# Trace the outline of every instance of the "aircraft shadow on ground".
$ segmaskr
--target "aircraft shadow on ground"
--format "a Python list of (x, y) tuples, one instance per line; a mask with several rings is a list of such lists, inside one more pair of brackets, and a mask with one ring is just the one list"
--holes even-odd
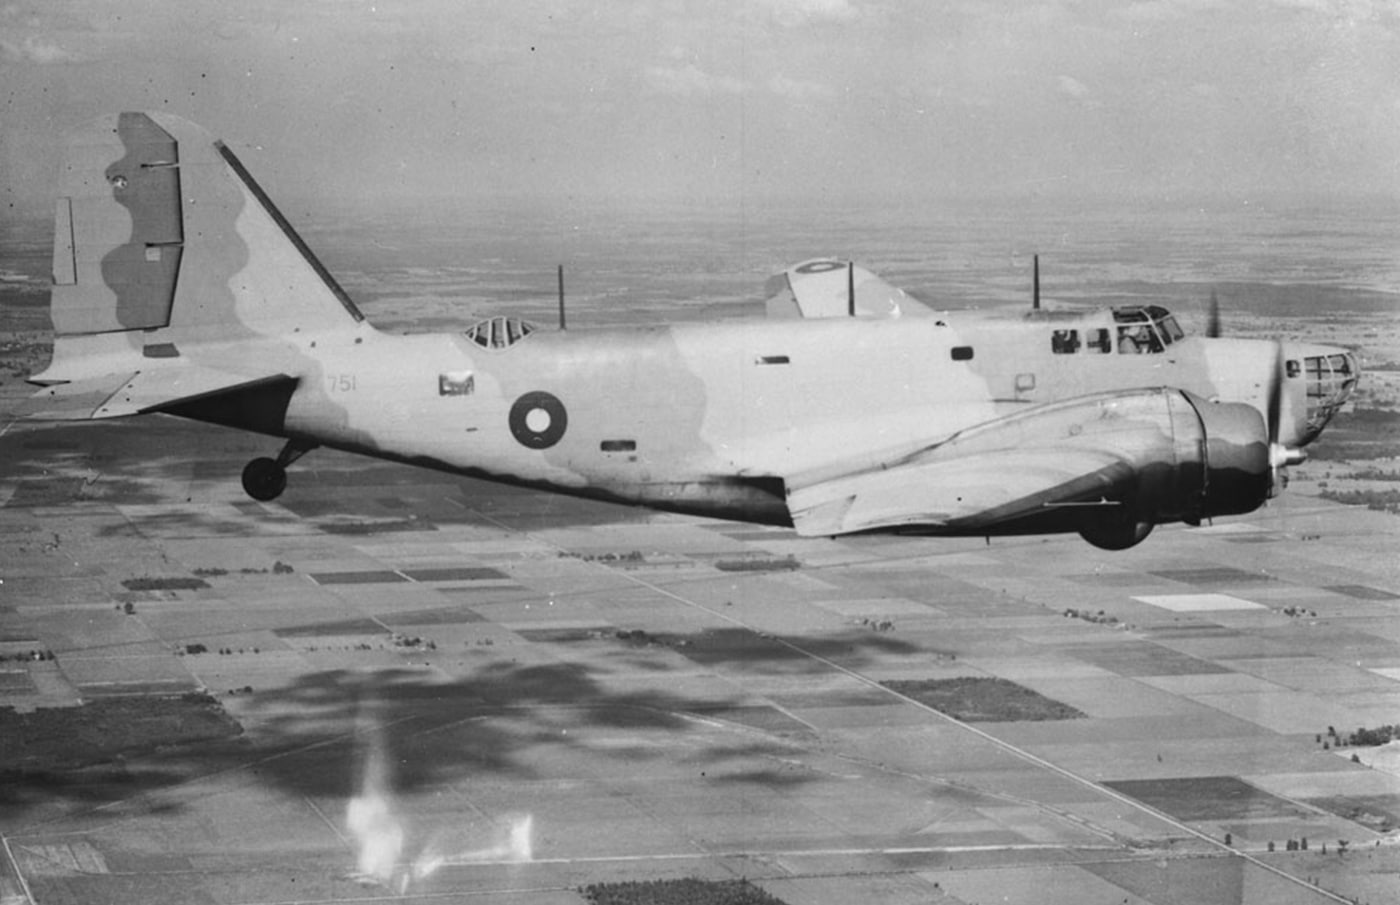
[(646, 652), (660, 648), (671, 650), (699, 666), (722, 666), (726, 672), (759, 675), (831, 675), (829, 661), (854, 670), (871, 663), (875, 656), (905, 656), (922, 653), (933, 659), (941, 658), (941, 654), (889, 635), (862, 631), (845, 631), (832, 634), (785, 638), (735, 626), (709, 629), (689, 634), (664, 633), (648, 634), (638, 632), (622, 633), (637, 665), (652, 669), (654, 662), (643, 659)]
[[(47, 819), (121, 801), (145, 814), (187, 807), (177, 788), (215, 774), (245, 770), (286, 795), (335, 798), (352, 796), (361, 780), (366, 746), (378, 736), (392, 767), (391, 790), (399, 796), (471, 780), (552, 778), (540, 766), (559, 763), (559, 756), (580, 756), (594, 772), (615, 761), (619, 775), (629, 775), (639, 763), (672, 757), (715, 781), (788, 786), (806, 781), (801, 773), (766, 768), (759, 759), (791, 754), (814, 740), (807, 727), (760, 700), (683, 694), (655, 687), (630, 692), (610, 688), (599, 668), (574, 662), (524, 665), (498, 660), (456, 680), (444, 681), (440, 672), (408, 667), (363, 670), (347, 668), (308, 673), (282, 688), (260, 689), (241, 704), (252, 730), (239, 737), (161, 749), (154, 738), (151, 751), (110, 755), (102, 762), (74, 770), (30, 769), (0, 772), (0, 811), (9, 820)], [(777, 673), (827, 668), (780, 645), (757, 648), (743, 630), (726, 629), (697, 636), (668, 636), (681, 650), (702, 651), (701, 662)], [(852, 636), (829, 641), (844, 657), (861, 657), (861, 650), (915, 650), (891, 638)], [(716, 724), (730, 724), (716, 737)]]

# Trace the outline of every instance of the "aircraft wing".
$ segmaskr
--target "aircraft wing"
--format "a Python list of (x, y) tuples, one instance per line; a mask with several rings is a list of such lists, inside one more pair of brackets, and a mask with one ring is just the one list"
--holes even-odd
[(797, 532), (804, 536), (830, 536), (870, 530), (926, 527), (970, 531), (1040, 514), (1051, 508), (1075, 505), (1117, 506), (1107, 501), (1118, 495), (1118, 487), (1131, 481), (1136, 471), (1130, 462), (1107, 450), (1044, 447), (1021, 450), (1007, 449), (973, 457), (915, 464), (827, 481), (789, 493), (789, 509)]
[(295, 381), (283, 373), (252, 378), (206, 367), (179, 366), (98, 376), (47, 387), (24, 402), (16, 413), (27, 420), (70, 421), (113, 418), (152, 412), (179, 405), (236, 393), (275, 383)]
[(1023, 519), (1056, 516), (1055, 509), (1096, 506), (1108, 517), (1128, 505), (1190, 498), (1191, 469), (1198, 466), (1205, 435), (1196, 406), (1180, 391), (1158, 388), (1096, 394), (1028, 408), (969, 428), (923, 446), (902, 451), (846, 469), (834, 462), (818, 472), (786, 476), (789, 514), (799, 535), (828, 536), (862, 531), (924, 528), (970, 534)]
[(932, 316), (934, 311), (863, 267), (834, 259), (817, 258), (801, 262), (770, 278), (765, 285), (767, 314), (772, 319), (814, 318), (851, 316), (851, 302), (854, 295), (854, 314), (858, 316), (888, 318), (907, 316)]

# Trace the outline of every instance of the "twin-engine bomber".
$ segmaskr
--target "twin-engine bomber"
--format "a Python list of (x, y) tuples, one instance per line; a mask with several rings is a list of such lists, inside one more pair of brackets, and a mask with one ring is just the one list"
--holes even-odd
[(30, 417), (85, 421), (160, 412), (283, 438), (279, 454), (250, 461), (241, 478), (248, 495), (267, 502), (283, 493), (293, 461), (323, 446), (500, 482), (677, 512), (791, 527), (806, 537), (880, 531), (963, 537), (1076, 531), (1095, 546), (1117, 550), (1137, 545), (1157, 524), (1252, 512), (1281, 489), (1283, 468), (1297, 462), (1349, 396), (1359, 376), (1355, 357), (1341, 348), (1185, 334), (1169, 311), (1150, 304), (1089, 311), (937, 312), (856, 265), (832, 259), (805, 260), (768, 281), (767, 318), (607, 329), (541, 329), (514, 317), (492, 317), (459, 333), (391, 335), (372, 327), (227, 146), (190, 122), (162, 113), (120, 113), (88, 125), (68, 143), (56, 213), (52, 307), (55, 342), (52, 363), (29, 380), (43, 389), (27, 403)]

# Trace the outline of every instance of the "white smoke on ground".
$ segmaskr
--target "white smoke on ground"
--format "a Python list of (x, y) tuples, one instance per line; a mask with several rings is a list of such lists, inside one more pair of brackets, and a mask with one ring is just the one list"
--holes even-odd
[(443, 844), (451, 833), (436, 832), (409, 866), (403, 857), (409, 834), (393, 791), (392, 765), (388, 756), (383, 730), (377, 719), (362, 712), (361, 720), (364, 743), (364, 767), (359, 790), (347, 803), (346, 826), (355, 843), (357, 860), (354, 876), (362, 881), (398, 889), (399, 894), (406, 893), (410, 884), (425, 880), (447, 865), (481, 863), (523, 863), (533, 860), (533, 816), (528, 814), (510, 816), (492, 828), (490, 844), (468, 848)]
[(523, 863), (533, 860), (533, 817), (529, 814), (510, 816), (503, 824), (495, 828), (495, 841), (487, 846), (460, 851), (455, 854), (444, 853), (438, 844), (430, 844), (415, 862), (413, 873), (415, 879), (425, 878), (444, 866), (478, 863)]
[(346, 815), (346, 825), (357, 846), (357, 877), (389, 885), (398, 871), (406, 834), (403, 822), (397, 812), (391, 791), (391, 777), (382, 730), (376, 719), (362, 715), (360, 720), (369, 723), (363, 735), (365, 739), (364, 768), (359, 793), (348, 801)]

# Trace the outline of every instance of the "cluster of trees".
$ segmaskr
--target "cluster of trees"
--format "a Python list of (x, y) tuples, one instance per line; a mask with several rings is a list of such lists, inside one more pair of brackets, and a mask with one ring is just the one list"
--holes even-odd
[[(1285, 852), (1309, 851), (1309, 845), (1306, 836), (1298, 840), (1288, 839), (1285, 846)], [(1350, 844), (1350, 840), (1337, 840), (1336, 851), (1339, 857), (1345, 856)], [(1269, 852), (1276, 852), (1276, 844), (1271, 841), (1266, 845)], [(1327, 854), (1327, 846), (1324, 842), (1321, 847), (1321, 854)]]
[(52, 661), (56, 660), (55, 654), (50, 650), (30, 650), (30, 651), (12, 654), (0, 654), (0, 662), (12, 661), (21, 662), (31, 662)]
[[(221, 577), (229, 574), (229, 570), (221, 567), (199, 567), (192, 569), (193, 578), (173, 577), (154, 577), (144, 576), (126, 580), (121, 583), (130, 590), (195, 590), (210, 587), (201, 579), (209, 577)], [(241, 567), (237, 573), (246, 575), (263, 574), (290, 574), (295, 569), (291, 566), (279, 560), (270, 568)]]
[(1389, 481), (1400, 481), (1400, 471), (1385, 471), (1375, 467), (1369, 467), (1357, 471), (1347, 476), (1349, 479), (1356, 480)]
[(1319, 498), (1350, 505), (1364, 505), (1371, 510), (1400, 515), (1400, 490), (1374, 490), (1334, 491), (1329, 489), (1319, 492)]
[(801, 569), (801, 562), (794, 556), (789, 554), (780, 558), (721, 560), (714, 562), (715, 568), (721, 571), (730, 572), (773, 571), (788, 571)]
[(1106, 614), (1104, 610), (1100, 609), (1096, 613), (1088, 610), (1081, 610), (1077, 608), (1066, 608), (1063, 613), (1064, 617), (1075, 618), (1098, 624), (1116, 624), (1120, 621), (1114, 616)]
[(1374, 728), (1361, 727), (1344, 737), (1332, 726), (1328, 727), (1326, 741), (1320, 733), (1315, 738), (1326, 747), (1334, 746), (1371, 747), (1386, 744), (1400, 737), (1400, 725), (1385, 724)]
[(1359, 728), (1348, 736), (1346, 744), (1358, 747), (1377, 746), (1386, 744), (1400, 735), (1400, 726), (1386, 724), (1373, 729)]
[[(184, 646), (183, 653), (192, 656), (206, 653), (210, 650), (202, 643), (189, 643)], [(249, 651), (245, 649), (241, 648), (236, 651), (230, 647), (223, 647), (218, 650), (219, 655), (233, 655), (234, 653), (243, 654)], [(251, 649), (251, 653), (256, 654), (260, 653), (260, 649), (256, 647)]]
[(644, 554), (637, 549), (626, 553), (581, 554), (566, 552), (560, 554), (560, 558), (572, 558), (581, 560), (585, 562), (592, 562), (609, 563), (616, 562), (637, 563), (646, 561)]

